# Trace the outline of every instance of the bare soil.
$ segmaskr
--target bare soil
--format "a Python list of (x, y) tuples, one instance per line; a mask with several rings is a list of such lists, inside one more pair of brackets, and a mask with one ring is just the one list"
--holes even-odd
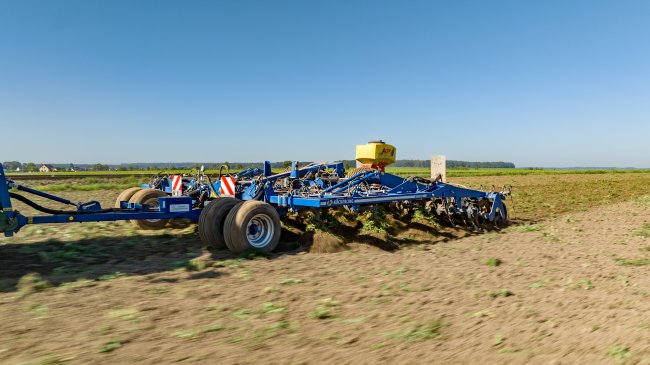
[[(650, 363), (650, 283), (647, 279), (650, 257), (649, 198), (607, 203), (586, 202), (583, 211), (555, 211), (546, 218), (527, 217), (504, 230), (477, 234), (464, 231), (413, 225), (390, 237), (369, 233), (350, 243), (316, 232), (309, 246), (288, 247), (268, 258), (242, 259), (225, 253), (212, 256), (202, 250), (194, 229), (136, 232), (128, 223), (92, 224), (32, 227), (22, 236), (2, 240), (0, 247), (0, 319), (0, 364), (128, 364), (194, 363), (199, 364), (477, 364), (537, 364)], [(104, 192), (102, 203), (110, 204), (119, 191)], [(97, 193), (77, 192), (79, 200)]]

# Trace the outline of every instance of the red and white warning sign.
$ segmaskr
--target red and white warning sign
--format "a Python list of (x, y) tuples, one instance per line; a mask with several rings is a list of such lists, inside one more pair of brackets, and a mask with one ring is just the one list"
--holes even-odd
[(177, 191), (175, 190), (182, 191), (183, 186), (182, 183), (182, 176), (180, 175), (173, 175), (172, 178), (172, 191)]
[(222, 176), (220, 180), (220, 195), (225, 196), (235, 196), (235, 183), (236, 179), (234, 177), (226, 176)]

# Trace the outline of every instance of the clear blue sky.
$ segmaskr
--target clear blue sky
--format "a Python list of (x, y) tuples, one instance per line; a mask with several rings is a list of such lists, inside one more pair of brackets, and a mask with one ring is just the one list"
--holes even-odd
[(59, 1), (0, 0), (0, 120), (2, 143), (1, 160), (65, 163), (302, 160), (325, 161), (354, 158), (354, 145), (380, 138), (398, 146), (398, 158), (426, 159), (433, 154), (445, 154), (450, 159), (475, 161), (506, 160), (521, 166), (650, 166), (650, 1), (584, 0), (530, 1), (192, 1)]

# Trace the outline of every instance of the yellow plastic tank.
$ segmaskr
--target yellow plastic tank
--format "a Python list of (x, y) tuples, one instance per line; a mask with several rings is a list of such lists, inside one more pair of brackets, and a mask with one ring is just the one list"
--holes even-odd
[(364, 145), (356, 145), (356, 160), (365, 166), (383, 169), (386, 166), (395, 162), (396, 156), (396, 149), (395, 147), (380, 140), (381, 141), (371, 141)]

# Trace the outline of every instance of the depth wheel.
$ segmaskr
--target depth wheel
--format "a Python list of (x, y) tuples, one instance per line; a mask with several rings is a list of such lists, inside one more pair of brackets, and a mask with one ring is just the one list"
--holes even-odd
[(268, 253), (273, 251), (278, 244), (281, 232), (280, 219), (279, 215), (274, 207), (267, 203), (258, 201), (245, 201), (235, 205), (226, 218), (224, 225), (224, 236), (227, 247), (234, 253), (240, 253), (247, 250), (258, 250)]
[(133, 195), (139, 191), (143, 189), (139, 187), (133, 187), (125, 190), (120, 193), (116, 199), (114, 207), (116, 208), (120, 208), (120, 202), (123, 201), (129, 202)]
[[(131, 203), (142, 204), (146, 204), (153, 208), (157, 208), (159, 205), (158, 198), (168, 196), (165, 192), (155, 189), (142, 189), (134, 194), (129, 201)], [(156, 230), (164, 228), (168, 223), (170, 219), (151, 219), (147, 220), (130, 220), (138, 229), (147, 230)]]
[(205, 247), (210, 251), (217, 250), (224, 250), (228, 248), (224, 237), (224, 223), (228, 214), (232, 208), (242, 201), (238, 199), (229, 197), (223, 197), (212, 201), (203, 209), (199, 217), (198, 228), (200, 238)]

